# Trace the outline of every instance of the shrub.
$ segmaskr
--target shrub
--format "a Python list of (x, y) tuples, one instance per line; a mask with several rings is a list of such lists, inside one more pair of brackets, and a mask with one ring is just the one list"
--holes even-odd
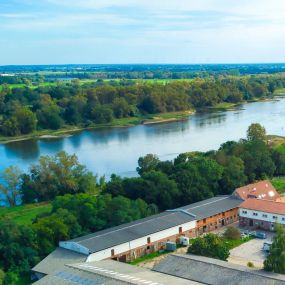
[(228, 239), (235, 240), (241, 239), (240, 238), (240, 232), (238, 228), (231, 226), (227, 228), (224, 234), (224, 237)]
[(223, 239), (216, 235), (212, 233), (208, 234), (203, 237), (199, 237), (194, 240), (192, 244), (188, 249), (188, 253), (190, 253), (203, 256), (210, 257), (222, 260), (226, 260), (229, 256), (229, 250), (228, 246), (224, 243)]
[(248, 267), (253, 268), (254, 268), (254, 266), (253, 262), (248, 262), (247, 265)]

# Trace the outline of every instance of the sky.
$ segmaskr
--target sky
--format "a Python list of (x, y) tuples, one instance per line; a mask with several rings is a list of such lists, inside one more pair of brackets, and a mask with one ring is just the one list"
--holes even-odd
[(285, 62), (285, 0), (279, 0), (102, 0), (0, 0), (0, 65), (41, 64), (53, 64), (84, 63), (88, 64), (131, 63), (249, 63)]

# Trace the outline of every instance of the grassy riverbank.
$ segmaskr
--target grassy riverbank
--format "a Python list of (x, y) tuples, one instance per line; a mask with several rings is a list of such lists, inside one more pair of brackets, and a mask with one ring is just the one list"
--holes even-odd
[(11, 142), (31, 139), (46, 138), (58, 138), (62, 137), (67, 136), (73, 133), (85, 130), (90, 130), (99, 128), (116, 127), (129, 127), (141, 124), (147, 124), (145, 125), (151, 124), (162, 123), (174, 121), (178, 121), (187, 119), (190, 115), (194, 113), (194, 111), (188, 110), (189, 111), (173, 112), (147, 115), (138, 117), (131, 117), (127, 118), (115, 119), (110, 123), (104, 124), (100, 124), (92, 126), (86, 127), (82, 126), (66, 126), (58, 130), (39, 130), (27, 135), (16, 136), (12, 137), (0, 136), (0, 143), (7, 143)]
[(17, 224), (24, 225), (28, 225), (32, 224), (33, 220), (40, 214), (49, 213), (51, 210), (51, 204), (49, 203), (38, 203), (36, 204), (29, 204), (21, 206), (9, 207), (5, 208), (7, 207), (0, 208), (0, 220), (4, 219), (6, 220), (10, 219), (17, 223)]

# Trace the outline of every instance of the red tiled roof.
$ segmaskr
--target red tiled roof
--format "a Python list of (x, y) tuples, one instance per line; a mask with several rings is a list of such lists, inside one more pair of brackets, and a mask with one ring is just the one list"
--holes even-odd
[(276, 201), (257, 199), (251, 198), (246, 200), (238, 207), (248, 209), (265, 212), (269, 213), (273, 213), (278, 214), (285, 215), (285, 204), (281, 202), (274, 202)]
[(236, 189), (234, 193), (234, 195), (239, 197), (244, 200), (248, 199), (249, 198), (256, 198), (270, 200), (276, 200), (276, 198), (281, 197), (273, 186), (268, 180), (264, 180), (259, 182), (247, 185)]

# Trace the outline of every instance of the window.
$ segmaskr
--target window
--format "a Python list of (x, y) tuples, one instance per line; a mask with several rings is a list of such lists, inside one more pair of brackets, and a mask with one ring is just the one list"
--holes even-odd
[(203, 223), (206, 223), (206, 219), (207, 218), (203, 219)]
[(179, 227), (179, 233), (182, 233), (182, 227)]
[(285, 221), (285, 218), (283, 217), (282, 216), (282, 221)]
[(276, 219), (277, 219), (277, 216), (274, 216), (271, 218)]
[(247, 214), (247, 211), (243, 210), (242, 212), (243, 214)]
[(262, 217), (267, 218), (269, 216), (267, 214), (263, 214)]
[(148, 236), (147, 241), (148, 244), (151, 243), (151, 238), (149, 237)]
[(223, 211), (222, 216), (225, 216), (225, 213)]
[(254, 211), (253, 216), (258, 216), (258, 213), (255, 213)]
[(113, 248), (111, 251), (111, 256), (114, 256), (115, 254), (115, 252)]

